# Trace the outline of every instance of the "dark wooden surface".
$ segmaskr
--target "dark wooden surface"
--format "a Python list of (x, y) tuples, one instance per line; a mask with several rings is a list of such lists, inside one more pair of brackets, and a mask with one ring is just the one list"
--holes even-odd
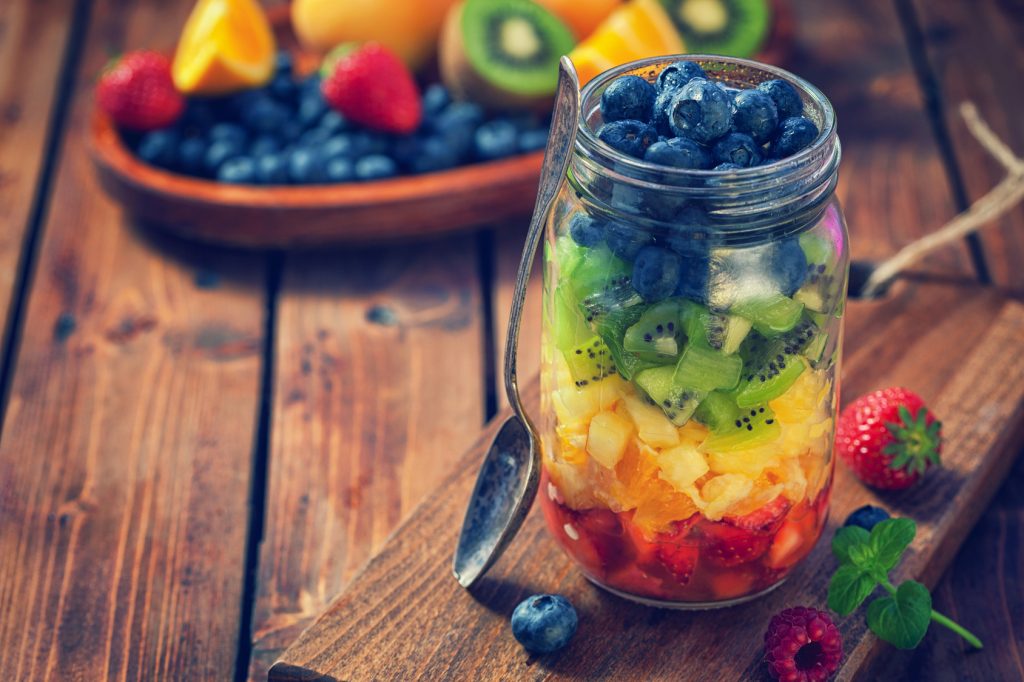
[[(0, 357), (3, 427), (0, 457), (0, 666), (6, 679), (264, 679), (270, 663), (352, 577), (424, 494), (440, 486), (502, 400), (499, 350), (523, 231), (503, 225), (426, 246), (310, 254), (236, 254), (161, 239), (125, 218), (99, 188), (84, 146), (94, 75), (111, 53), (143, 46), (171, 50), (192, 0), (6, 0), (0, 4), (0, 317), (10, 322)], [(787, 66), (821, 86), (837, 105), (845, 154), (840, 187), (857, 257), (880, 257), (943, 223), (1001, 178), (1001, 170), (976, 147), (954, 111), (960, 99), (970, 99), (1018, 153), (1024, 152), (1024, 126), (1020, 123), (1021, 9), (1019, 0), (944, 1), (904, 0), (793, 1), (797, 38)], [(1021, 295), (1024, 215), (1019, 208), (983, 237), (984, 256), (999, 291), (979, 290), (969, 250), (958, 246), (927, 260), (882, 303), (853, 306), (846, 346), (845, 397), (878, 387), (898, 363), (898, 379), (938, 401), (962, 356), (950, 354), (941, 364), (898, 362), (910, 347), (947, 349), (953, 337), (966, 349), (978, 344), (1006, 294)], [(955, 637), (935, 631), (915, 653), (886, 652), (872, 679), (999, 680), (1024, 678), (1024, 554), (1024, 464), (1019, 463), (943, 577), (937, 578), (936, 604), (996, 646), (967, 657)], [(524, 350), (524, 376), (537, 364), (537, 348)], [(537, 336), (535, 316), (524, 329), (524, 341)]]

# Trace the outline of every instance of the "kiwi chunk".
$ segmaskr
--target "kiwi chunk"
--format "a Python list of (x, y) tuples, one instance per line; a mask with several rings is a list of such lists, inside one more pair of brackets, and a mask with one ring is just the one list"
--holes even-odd
[(759, 334), (751, 338), (740, 351), (745, 359), (742, 378), (735, 393), (736, 403), (744, 409), (774, 399), (786, 391), (806, 369), (808, 362), (801, 356), (817, 339), (825, 336), (811, 320), (805, 318), (789, 332), (777, 338), (768, 339)]
[(804, 305), (807, 309), (823, 313), (831, 312), (838, 304), (846, 287), (846, 272), (837, 270), (839, 260), (835, 245), (829, 237), (809, 232), (801, 235), (799, 241), (807, 260), (807, 275), (801, 288), (794, 294), (793, 298)]
[(566, 354), (567, 363), (576, 387), (581, 387), (598, 382), (617, 371), (610, 351), (601, 338), (596, 334)]
[(635, 354), (642, 359), (665, 364), (674, 363), (680, 351), (682, 333), (679, 319), (680, 313), (678, 301), (668, 300), (649, 307), (641, 316), (637, 323), (627, 328), (623, 341), (624, 350)]
[(739, 416), (740, 410), (735, 401), (728, 393), (721, 391), (712, 391), (700, 404), (695, 413), (694, 417), (713, 431), (718, 431), (729, 427)]
[(552, 300), (552, 319), (548, 327), (552, 330), (552, 337), (555, 347), (565, 354), (588, 339), (593, 333), (588, 326), (571, 293), (567, 290), (567, 286), (563, 283), (556, 288)]
[(770, 11), (766, 0), (660, 0), (680, 33), (689, 53), (728, 55), (742, 57), (751, 57), (758, 51), (767, 36), (770, 23)]
[(652, 402), (660, 407), (673, 424), (680, 426), (686, 424), (693, 415), (699, 405), (706, 397), (707, 393), (678, 385), (674, 380), (675, 368), (671, 366), (662, 366), (642, 370), (636, 374), (635, 381), (636, 385), (648, 395)]
[(770, 408), (765, 405), (756, 405), (740, 410), (732, 421), (713, 431), (701, 445), (702, 450), (712, 452), (733, 452), (768, 445), (781, 437), (781, 427)]
[(527, 0), (467, 0), (450, 12), (444, 28), (439, 48), (441, 73), (445, 83), (457, 96), (477, 101), (492, 108), (542, 108), (549, 104), (557, 86), (559, 58), (571, 51), (576, 42), (573, 33), (561, 20), (538, 4)]
[(792, 330), (800, 320), (805, 305), (778, 292), (764, 297), (742, 301), (733, 306), (732, 312), (750, 321), (755, 329), (766, 336), (774, 336)]
[(717, 389), (731, 389), (737, 386), (743, 366), (742, 358), (735, 355), (725, 355), (718, 351), (695, 344), (688, 344), (675, 368), (674, 380), (677, 385), (700, 391), (708, 392)]
[(751, 321), (736, 315), (711, 311), (702, 305), (686, 300), (683, 305), (681, 314), (688, 339), (692, 343), (703, 345), (728, 355), (735, 353), (752, 327)]
[[(607, 247), (585, 250), (575, 263), (568, 278), (569, 291), (576, 300), (581, 301), (590, 298), (594, 299), (593, 304), (600, 304), (603, 296), (613, 291), (623, 293), (623, 285), (629, 286), (631, 275), (631, 267), (612, 253)], [(637, 301), (641, 301), (640, 297), (633, 292)], [(615, 302), (609, 302), (605, 305), (611, 305)]]

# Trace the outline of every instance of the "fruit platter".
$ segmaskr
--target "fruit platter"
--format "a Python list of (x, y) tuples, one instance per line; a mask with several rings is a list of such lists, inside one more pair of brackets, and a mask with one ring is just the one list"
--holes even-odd
[(675, 3), (664, 0), (607, 0), (585, 4), (550, 0), (439, 0), (382, 16), (376, 3), (300, 0), (264, 11), (252, 0), (200, 0), (185, 25), (173, 57), (146, 50), (126, 54), (107, 68), (98, 81), (88, 144), (102, 185), (134, 217), (187, 238), (247, 247), (293, 247), (417, 239), (527, 215), (533, 204), (559, 55), (571, 54), (584, 82), (611, 65), (646, 56), (702, 50), (754, 54), (773, 61), (783, 59), (790, 22), (785, 3), (760, 0)]

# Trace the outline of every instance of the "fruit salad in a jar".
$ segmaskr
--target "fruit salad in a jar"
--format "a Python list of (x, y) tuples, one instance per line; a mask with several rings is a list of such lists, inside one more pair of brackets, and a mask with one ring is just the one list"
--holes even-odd
[[(776, 586), (814, 546), (825, 524), (831, 480), (837, 370), (847, 265), (845, 225), (833, 194), (839, 154), (831, 106), (817, 90), (785, 72), (742, 60), (711, 58), (667, 66), (652, 60), (603, 75), (584, 90), (580, 128), (570, 172), (550, 219), (546, 246), (542, 389), (542, 507), (552, 535), (592, 581), (618, 594), (641, 601), (684, 608), (723, 605), (749, 599)], [(713, 121), (724, 101), (725, 122), (717, 132), (696, 131), (693, 120)], [(772, 93), (783, 90), (790, 99), (776, 105)], [(637, 77), (643, 84), (616, 85), (618, 79)], [(749, 154), (731, 154), (738, 138)], [(794, 142), (792, 129), (814, 129)]]

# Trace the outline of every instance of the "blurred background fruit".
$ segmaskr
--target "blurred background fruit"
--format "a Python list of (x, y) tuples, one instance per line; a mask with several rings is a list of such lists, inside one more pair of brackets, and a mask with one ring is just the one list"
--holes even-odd
[(768, 0), (660, 0), (675, 25), (690, 53), (698, 54), (705, 53), (744, 57), (753, 57), (763, 44), (768, 33), (771, 17)]
[(304, 46), (315, 51), (327, 52), (339, 43), (350, 41), (363, 42), (372, 40), (382, 43), (401, 57), (412, 70), (423, 66), (435, 52), (440, 31), (446, 12), (455, 0), (392, 0), (385, 2), (378, 0), (295, 0), (292, 4), (292, 19), (295, 32)]
[(275, 55), (275, 40), (265, 13), (257, 0), (199, 0), (185, 24), (172, 65), (172, 75), (176, 88), (183, 93), (208, 95), (221, 94), (262, 85), (272, 77)]
[(570, 28), (578, 39), (586, 38), (598, 27), (603, 20), (622, 4), (623, 0), (535, 0), (541, 5), (558, 17)]

